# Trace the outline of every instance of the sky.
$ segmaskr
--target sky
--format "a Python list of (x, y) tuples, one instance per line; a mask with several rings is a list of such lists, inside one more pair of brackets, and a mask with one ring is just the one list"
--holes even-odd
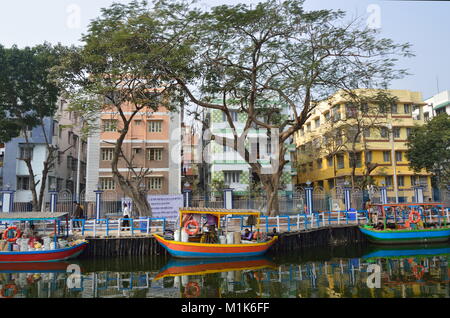
[[(349, 18), (360, 17), (368, 25), (380, 31), (380, 36), (390, 38), (398, 43), (410, 42), (416, 57), (399, 60), (398, 67), (407, 69), (411, 75), (399, 80), (392, 82), (391, 89), (405, 89), (421, 92), (424, 99), (431, 97), (439, 91), (450, 90), (450, 18), (450, 1), (401, 1), (387, 0), (383, 1), (367, 0), (305, 0), (305, 8), (309, 10), (326, 9), (341, 9), (347, 12)], [(82, 34), (86, 33), (89, 22), (100, 14), (100, 9), (108, 6), (115, 2), (126, 3), (130, 0), (16, 0), (12, 1), (2, 0), (0, 4), (0, 44), (8, 48), (14, 44), (20, 47), (37, 45), (44, 42), (81, 45), (80, 39)], [(221, 4), (255, 3), (259, 0), (199, 0), (199, 6), (210, 7)]]

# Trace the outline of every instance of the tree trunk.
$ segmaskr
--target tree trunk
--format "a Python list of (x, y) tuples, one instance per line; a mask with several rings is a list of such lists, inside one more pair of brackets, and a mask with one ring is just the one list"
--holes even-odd
[(266, 191), (267, 199), (267, 212), (269, 216), (275, 216), (279, 214), (278, 188), (279, 184), (280, 172), (279, 172), (274, 175), (268, 176), (261, 176), (260, 178)]

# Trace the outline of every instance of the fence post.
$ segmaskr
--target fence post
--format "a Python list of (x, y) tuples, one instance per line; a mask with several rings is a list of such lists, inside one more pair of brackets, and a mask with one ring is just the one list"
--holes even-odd
[(277, 229), (279, 233), (280, 231), (279, 216), (278, 217), (278, 215), (276, 216), (277, 222)]
[(84, 237), (85, 227), (85, 219), (82, 219), (82, 234)]
[(128, 218), (128, 220), (131, 224), (131, 235), (134, 236), (134, 220), (132, 218)]
[(150, 220), (151, 222), (150, 217), (147, 217), (147, 223), (146, 234), (149, 234), (150, 232)]
[(306, 212), (310, 214), (312, 213), (314, 208), (313, 205), (313, 187), (310, 187), (310, 181), (308, 185), (305, 189), (305, 194), (307, 210)]
[(191, 205), (191, 196), (192, 190), (188, 189), (184, 189), (183, 192), (183, 201), (184, 207), (190, 207)]
[(297, 229), (299, 232), (300, 228), (300, 216), (301, 215), (297, 214)]
[(266, 233), (269, 233), (269, 225), (268, 216), (265, 216), (265, 223), (266, 229)]
[(351, 187), (345, 187), (343, 188), (344, 194), (345, 209), (348, 211), (351, 209)]
[(121, 235), (121, 218), (118, 218), (118, 237), (122, 236)]
[(103, 191), (99, 189), (98, 190), (94, 190), (94, 192), (96, 196), (96, 219), (99, 219), (101, 214), (101, 198)]
[(290, 232), (290, 218), (288, 214), (287, 218), (288, 222), (288, 232)]
[(109, 220), (107, 217), (106, 222), (106, 236), (110, 235), (109, 234)]
[(388, 203), (387, 196), (387, 188), (385, 186), (381, 186), (383, 187), (380, 187), (380, 191), (381, 201), (382, 204), (386, 204)]
[(227, 189), (223, 189), (224, 201), (224, 208), (227, 209), (232, 209), (233, 207), (233, 189), (231, 188), (225, 188)]
[(96, 237), (96, 228), (97, 220), (98, 219), (94, 220), (93, 225), (94, 223), (93, 228), (93, 236)]
[(57, 197), (58, 191), (54, 190), (50, 190), (49, 192), (50, 196), (50, 212), (52, 213), (56, 212), (57, 202)]

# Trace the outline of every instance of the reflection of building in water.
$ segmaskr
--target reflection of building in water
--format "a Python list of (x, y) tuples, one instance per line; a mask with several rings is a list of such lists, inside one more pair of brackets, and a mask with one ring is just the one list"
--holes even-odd
[[(157, 271), (119, 272), (104, 271), (83, 273), (78, 285), (73, 288), (68, 283), (69, 274), (65, 272), (41, 273), (0, 273), (0, 295), (4, 297), (25, 298), (59, 298), (66, 297), (95, 298), (136, 297), (140, 298), (221, 297), (226, 298), (238, 296), (242, 298), (269, 297), (291, 298), (296, 297), (390, 297), (450, 297), (449, 264), (447, 257), (437, 256), (426, 258), (373, 259), (364, 261), (360, 259), (335, 259), (325, 262), (310, 262), (299, 264), (292, 263), (268, 268), (244, 269), (214, 272), (194, 273), (177, 276), (166, 276), (156, 280)], [(381, 288), (369, 288), (367, 282), (370, 274), (367, 270), (369, 264), (378, 264), (381, 270)]]

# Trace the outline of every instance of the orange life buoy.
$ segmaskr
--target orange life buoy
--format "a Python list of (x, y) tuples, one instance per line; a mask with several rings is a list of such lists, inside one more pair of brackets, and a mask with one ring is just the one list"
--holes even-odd
[[(184, 229), (185, 231), (188, 235), (193, 235), (197, 234), (199, 230), (199, 226), (198, 222), (193, 219), (192, 219), (185, 223)], [(189, 227), (191, 225), (195, 226), (195, 228), (191, 230)]]
[[(421, 279), (423, 277), (425, 270), (424, 266), (420, 265), (415, 265), (413, 268), (413, 272), (415, 276), (417, 279)], [(420, 268), (420, 272), (419, 270)]]
[(408, 221), (405, 221), (405, 228), (409, 228), (410, 226), (410, 221), (406, 220)]
[(409, 219), (410, 223), (411, 223), (415, 224), (419, 222), (421, 218), (420, 215), (420, 213), (418, 211), (412, 210), (409, 215)]
[[(3, 239), (7, 240), (9, 242), (14, 242), (21, 236), (21, 232), (20, 231), (16, 226), (12, 226), (7, 228), (3, 235)], [(16, 232), (16, 233), (15, 237), (11, 238), (8, 238), (8, 234), (10, 230), (15, 230)]]
[[(2, 297), (5, 298), (11, 298), (15, 296), (17, 294), (18, 290), (17, 286), (14, 284), (6, 284), (4, 288), (0, 291)], [(5, 296), (6, 291), (11, 289), (13, 290), (13, 294), (8, 296)]]
[[(200, 286), (195, 282), (190, 282), (186, 285), (185, 290), (185, 296), (189, 298), (196, 297), (198, 297), (200, 294)], [(190, 291), (192, 290), (193, 292), (191, 293)]]

